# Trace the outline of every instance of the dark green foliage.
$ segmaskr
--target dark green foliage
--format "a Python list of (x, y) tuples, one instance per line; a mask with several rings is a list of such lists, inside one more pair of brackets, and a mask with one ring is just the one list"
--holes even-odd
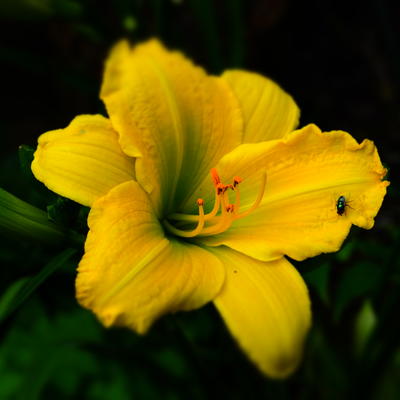
[[(90, 0), (1, 0), (0, 5), (2, 96), (0, 186), (6, 190), (0, 192), (0, 217), (12, 222), (0, 232), (0, 399), (79, 399), (92, 400), (171, 399), (333, 399), (400, 399), (400, 271), (399, 184), (398, 180), (400, 124), (399, 116), (400, 74), (398, 10), (386, 1), (362, 2), (334, 2), (171, 0), (120, 0), (105, 2)], [(161, 37), (169, 46), (181, 49), (211, 72), (218, 73), (226, 68), (245, 67), (272, 77), (294, 96), (302, 110), (302, 125), (313, 121), (326, 130), (347, 129), (359, 140), (367, 137), (375, 141), (383, 161), (390, 164), (392, 185), (373, 229), (365, 231), (354, 228), (340, 251), (296, 264), (308, 285), (313, 305), (313, 324), (300, 370), (286, 382), (275, 382), (264, 378), (237, 348), (212, 304), (197, 311), (161, 318), (146, 336), (140, 337), (126, 329), (104, 329), (91, 313), (78, 305), (74, 296), (75, 270), (83, 250), (88, 209), (52, 193), (33, 178), (30, 168), (37, 137), (45, 131), (66, 126), (77, 113), (106, 113), (98, 97), (104, 59), (111, 45), (121, 36), (136, 41), (153, 36)], [(34, 235), (12, 223), (18, 219), (36, 227)]]
[(42, 268), (33, 278), (22, 278), (14, 282), (4, 293), (0, 301), (0, 322), (7, 318), (10, 314), (17, 310), (42, 283), (46, 280), (58, 269), (64, 266), (64, 265), (77, 251), (73, 249), (66, 249)]

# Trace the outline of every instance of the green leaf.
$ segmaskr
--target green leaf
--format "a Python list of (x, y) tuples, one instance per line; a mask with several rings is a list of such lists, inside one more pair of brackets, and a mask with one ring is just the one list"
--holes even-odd
[(339, 261), (344, 263), (345, 262), (349, 261), (354, 252), (354, 251), (356, 248), (356, 241), (351, 241), (347, 243), (346, 243), (338, 253), (336, 253), (336, 257), (338, 260)]
[(122, 25), (125, 31), (130, 32), (137, 30), (138, 24), (137, 20), (136, 19), (133, 15), (127, 15), (122, 21)]
[(371, 302), (368, 300), (363, 303), (363, 304), (361, 309), (358, 314), (356, 318), (354, 332), (355, 346), (355, 350), (357, 354), (361, 354), (365, 347), (373, 331), (377, 324), (377, 317), (372, 306)]
[(191, 8), (198, 23), (203, 37), (203, 41), (208, 54), (209, 66), (212, 72), (221, 72), (223, 64), (221, 54), (221, 43), (218, 31), (218, 24), (215, 1), (210, 0), (190, 0), (188, 3)]
[(65, 237), (65, 233), (56, 225), (48, 220), (47, 214), (43, 211), (21, 200), (4, 190), (0, 188), (0, 226), (4, 231), (17, 237), (25, 237), (46, 242), (61, 242)]
[(43, 20), (51, 17), (52, 13), (51, 0), (21, 0), (17, 1), (13, 0), (2, 0), (0, 3), (0, 16), (2, 17), (19, 20)]
[[(41, 399), (48, 398), (60, 399), (91, 398), (86, 396), (85, 383), (100, 374), (100, 370), (105, 365), (97, 362), (95, 353), (91, 350), (92, 346), (101, 343), (103, 330), (92, 314), (75, 305), (73, 309), (59, 309), (53, 314), (44, 310), (42, 299), (34, 298), (29, 301), (13, 321), (8, 328), (0, 344), (0, 399)], [(112, 360), (107, 359), (107, 365), (111, 364)]]
[(59, 16), (70, 19), (76, 19), (82, 16), (83, 11), (83, 7), (81, 3), (79, 1), (69, 0), (52, 0), (52, 4), (54, 12)]
[(59, 244), (67, 240), (71, 241), (78, 245), (83, 244), (83, 237), (72, 231), (68, 231), (48, 220), (47, 213), (21, 200), (4, 190), (0, 188), (0, 227), (3, 234), (14, 236), (16, 240), (21, 239), (29, 239), (46, 243), (55, 244)]
[(154, 361), (164, 370), (171, 375), (175, 377), (180, 378), (184, 376), (186, 371), (188, 370), (188, 366), (184, 358), (181, 353), (179, 353), (176, 349), (170, 348), (166, 348), (162, 349), (157, 349), (157, 351), (152, 354)]
[(0, 299), (0, 322), (4, 317), (4, 316), (8, 315), (8, 311), (12, 308), (13, 303), (18, 294), (27, 283), (30, 278), (24, 277), (12, 283), (6, 290), (3, 294)]
[(31, 169), (31, 164), (33, 160), (35, 151), (32, 147), (25, 145), (20, 145), (18, 149), (18, 153), (20, 164), (23, 174), (29, 177), (33, 177), (33, 175)]
[(382, 277), (382, 270), (376, 265), (372, 263), (360, 262), (353, 267), (346, 270), (339, 284), (336, 292), (337, 294), (335, 303), (334, 316), (335, 320), (338, 320), (345, 309), (353, 300), (372, 293), (377, 286)]
[(329, 280), (331, 268), (330, 263), (326, 262), (319, 267), (307, 272), (303, 274), (303, 276), (307, 284), (311, 287), (313, 287), (320, 297), (325, 304), (329, 304), (329, 294), (328, 290), (329, 286)]
[(31, 278), (24, 278), (14, 283), (5, 293), (0, 300), (0, 321), (4, 320), (7, 317), (18, 309), (31, 295), (42, 283), (58, 269), (62, 267), (71, 257), (77, 253), (77, 250), (73, 249), (66, 249), (49, 262), (38, 274)]
[(83, 13), (82, 5), (72, 0), (0, 0), (0, 17), (17, 20), (18, 21), (35, 21), (39, 22), (47, 20), (57, 16), (70, 19), (73, 18), (77, 18)]
[(232, 0), (226, 3), (226, 14), (230, 16), (226, 21), (228, 29), (230, 39), (227, 43), (229, 47), (230, 56), (229, 63), (229, 68), (237, 68), (242, 67), (244, 63), (245, 51), (245, 36), (244, 13), (244, 6), (241, 0)]
[(66, 198), (62, 197), (57, 197), (57, 199), (51, 204), (47, 206), (47, 213), (49, 220), (50, 220), (62, 226), (70, 226), (75, 219), (76, 219), (79, 212), (79, 208), (77, 208), (77, 204)]

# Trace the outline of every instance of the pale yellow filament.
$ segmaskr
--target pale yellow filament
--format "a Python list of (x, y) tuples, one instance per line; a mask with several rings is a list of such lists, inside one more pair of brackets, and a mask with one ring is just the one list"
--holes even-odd
[(162, 221), (166, 229), (172, 233), (178, 236), (188, 238), (194, 237), (200, 234), (202, 231), (204, 227), (205, 220), (204, 209), (202, 204), (198, 204), (199, 208), (198, 224), (197, 224), (196, 228), (191, 231), (187, 231), (179, 229), (175, 227), (166, 220)]
[(226, 231), (230, 226), (233, 220), (231, 213), (227, 211), (227, 205), (225, 197), (225, 194), (221, 194), (221, 216), (216, 218), (220, 218), (216, 224), (203, 229), (199, 235), (202, 236), (216, 235), (217, 234)]
[(237, 185), (234, 187), (235, 193), (235, 202), (234, 213), (236, 216), (239, 212), (240, 206), (240, 194), (239, 185)]
[[(178, 213), (174, 213), (170, 215), (169, 214), (168, 219), (173, 220), (179, 221), (196, 222), (199, 220), (199, 215), (195, 215)], [(215, 197), (213, 209), (208, 213), (204, 215), (204, 220), (207, 221), (213, 218), (217, 213), (220, 207), (220, 198), (218, 195), (218, 189), (216, 189), (215, 193)]]
[(262, 176), (261, 185), (258, 195), (253, 205), (247, 210), (242, 213), (235, 216), (235, 219), (239, 219), (244, 217), (248, 215), (256, 209), (260, 204), (263, 198), (265, 190), (267, 178), (266, 173), (265, 171)]

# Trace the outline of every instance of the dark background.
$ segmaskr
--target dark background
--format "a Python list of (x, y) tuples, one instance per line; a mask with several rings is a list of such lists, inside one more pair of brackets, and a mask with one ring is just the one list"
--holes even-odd
[[(78, 114), (105, 112), (98, 97), (104, 60), (111, 46), (123, 36), (134, 42), (155, 36), (160, 38), (170, 47), (180, 49), (210, 72), (219, 73), (227, 68), (240, 67), (259, 72), (274, 79), (292, 94), (302, 110), (301, 126), (313, 121), (324, 130), (343, 129), (359, 140), (367, 137), (375, 142), (392, 183), (373, 230), (364, 231), (354, 228), (341, 251), (335, 254), (321, 256), (297, 265), (309, 286), (313, 303), (314, 325), (308, 341), (302, 366), (292, 378), (282, 382), (271, 381), (261, 376), (236, 347), (212, 305), (197, 311), (161, 319), (146, 337), (121, 329), (104, 330), (90, 313), (80, 308), (74, 298), (74, 270), (80, 256), (79, 252), (53, 270), (55, 258), (63, 249), (38, 243), (18, 235), (11, 237), (3, 230), (0, 255), (0, 399), (260, 399), (400, 399), (400, 290), (398, 181), (400, 126), (399, 90), (400, 86), (400, 6), (385, 0), (346, 1), (232, 0), (125, 0), (105, 1), (83, 0), (2, 0), (0, 4), (1, 132), (2, 136), (0, 185), (10, 192), (44, 210), (58, 223), (85, 233), (85, 209), (50, 193), (32, 178), (26, 165), (31, 153), (28, 147), (18, 153), (18, 145), (23, 144), (35, 147), (38, 136), (45, 131), (64, 127)], [(28, 278), (35, 279), (41, 286), (3, 318), (2, 297)], [(52, 270), (48, 277), (37, 276), (43, 270)]]

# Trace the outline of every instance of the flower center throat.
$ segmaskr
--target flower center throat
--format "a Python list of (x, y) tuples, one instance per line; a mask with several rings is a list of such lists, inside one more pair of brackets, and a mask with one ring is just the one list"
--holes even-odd
[[(242, 180), (240, 177), (234, 177), (232, 184), (223, 184), (221, 181), (215, 168), (212, 168), (210, 172), (215, 189), (215, 196), (213, 209), (207, 214), (204, 213), (204, 199), (197, 199), (197, 205), (199, 210), (198, 215), (175, 213), (168, 216), (163, 222), (164, 227), (168, 231), (176, 236), (187, 238), (216, 235), (227, 230), (235, 220), (248, 216), (252, 212), (260, 205), (264, 195), (266, 183), (266, 173), (263, 171), (260, 189), (256, 199), (252, 206), (243, 212), (240, 212), (240, 191), (239, 187)], [(198, 223), (193, 229), (189, 230), (181, 229), (176, 226)], [(232, 190), (235, 194), (235, 203), (230, 203), (228, 191)], [(174, 225), (169, 221), (175, 221)]]

